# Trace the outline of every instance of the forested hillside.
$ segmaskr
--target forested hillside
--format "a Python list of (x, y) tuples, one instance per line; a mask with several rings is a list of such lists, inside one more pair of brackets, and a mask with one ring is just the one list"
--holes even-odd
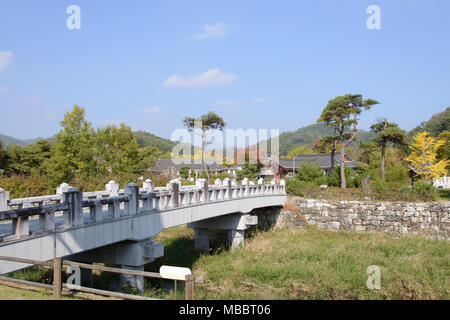
[(171, 152), (176, 143), (170, 140), (162, 138), (148, 132), (142, 131), (136, 131), (134, 132), (138, 145), (142, 148), (148, 146), (156, 147), (157, 148), (163, 153)]
[(416, 135), (417, 133), (425, 131), (429, 132), (434, 137), (439, 136), (442, 132), (446, 131), (450, 131), (450, 107), (447, 107), (445, 111), (438, 113), (434, 115), (427, 121), (422, 122), (419, 126), (410, 131), (408, 135), (411, 137)]
[[(333, 133), (331, 128), (323, 124), (313, 124), (298, 129), (298, 130), (292, 132), (290, 131), (284, 132), (280, 134), (279, 139), (280, 155), (287, 155), (294, 147), (307, 145), (306, 146), (310, 147), (318, 140), (325, 137), (333, 135)], [(363, 130), (358, 130), (358, 139), (349, 146), (357, 148), (361, 142), (366, 142), (374, 136), (374, 134), (370, 132)]]

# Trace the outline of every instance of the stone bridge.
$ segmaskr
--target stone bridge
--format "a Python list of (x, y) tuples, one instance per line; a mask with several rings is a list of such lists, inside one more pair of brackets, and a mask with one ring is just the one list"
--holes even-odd
[[(106, 191), (82, 192), (66, 184), (62, 184), (55, 195), (18, 199), (9, 199), (9, 192), (0, 189), (0, 256), (45, 261), (63, 257), (82, 262), (100, 262), (120, 265), (124, 268), (143, 270), (145, 265), (164, 255), (163, 245), (149, 239), (165, 229), (186, 224), (195, 230), (195, 247), (200, 250), (209, 250), (209, 229), (217, 229), (228, 230), (230, 246), (234, 248), (244, 245), (244, 232), (249, 226), (257, 224), (258, 216), (251, 213), (256, 209), (281, 207), (287, 200), (284, 181), (267, 184), (261, 179), (256, 183), (245, 178), (239, 186), (235, 180), (217, 179), (214, 185), (209, 185), (205, 180), (199, 179), (196, 185), (182, 186), (179, 180), (173, 180), (165, 187), (155, 188), (151, 180), (144, 181), (142, 189), (132, 182), (122, 190), (113, 180), (106, 185)], [(0, 260), (0, 275), (27, 267), (27, 264)], [(143, 278), (129, 277), (125, 280), (143, 290)]]

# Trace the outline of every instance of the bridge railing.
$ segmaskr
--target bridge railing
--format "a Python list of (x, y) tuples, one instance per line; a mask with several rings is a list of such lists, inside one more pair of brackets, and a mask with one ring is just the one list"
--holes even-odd
[[(245, 178), (239, 186), (235, 180), (224, 179), (224, 180), (217, 179), (214, 185), (208, 185), (207, 181), (199, 179), (196, 186), (181, 186), (180, 180), (173, 180), (165, 187), (154, 188), (151, 180), (145, 181), (142, 189), (133, 183), (120, 190), (118, 184), (113, 181), (108, 182), (104, 191), (82, 192), (65, 184), (58, 187), (56, 195), (8, 200), (9, 193), (0, 188), (0, 223), (11, 222), (11, 231), (0, 235), (0, 241), (20, 239), (32, 235), (30, 231), (30, 218), (39, 219), (38, 228), (34, 227), (33, 234), (40, 234), (62, 229), (77, 227), (106, 220), (111, 220), (153, 210), (166, 210), (183, 206), (190, 206), (209, 202), (230, 200), (242, 198), (285, 194), (285, 184), (283, 180), (278, 184), (274, 181), (267, 185), (261, 178), (257, 184)], [(62, 216), (62, 220), (56, 224), (55, 216)]]

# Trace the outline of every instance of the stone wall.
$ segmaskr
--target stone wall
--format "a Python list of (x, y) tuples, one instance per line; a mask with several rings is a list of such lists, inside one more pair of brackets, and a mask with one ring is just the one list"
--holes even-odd
[(410, 234), (415, 234), (429, 236), (433, 238), (444, 239), (449, 239), (450, 235), (450, 202), (432, 202), (426, 203), (392, 202), (348, 201), (338, 201), (316, 200), (292, 197), (288, 200), (295, 203), (299, 208), (301, 214), (306, 220), (309, 225), (317, 225), (320, 229), (341, 230), (352, 230), (360, 232), (371, 231), (381, 231), (390, 233), (399, 236)]
[(264, 209), (258, 209), (253, 211), (252, 214), (258, 215), (258, 227), (265, 229), (274, 228), (291, 228), (295, 229), (306, 230), (306, 221), (304, 217), (297, 211), (285, 211), (280, 208), (268, 208)]
[(432, 202), (426, 203), (392, 202), (348, 201), (315, 200), (296, 197), (289, 197), (288, 201), (294, 204), (300, 211), (285, 211), (281, 208), (259, 209), (252, 213), (258, 215), (258, 225), (263, 228), (278, 227), (284, 227), (305, 230), (307, 224), (316, 225), (321, 229), (354, 231), (359, 232), (381, 231), (390, 233), (396, 236), (400, 236), (412, 234), (426, 236), (439, 239), (450, 239), (450, 202)]

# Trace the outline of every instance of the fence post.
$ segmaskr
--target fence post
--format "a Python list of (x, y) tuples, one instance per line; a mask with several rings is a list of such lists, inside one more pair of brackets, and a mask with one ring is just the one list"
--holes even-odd
[(186, 300), (194, 300), (194, 277), (191, 273), (191, 275), (186, 275), (185, 278)]
[(63, 215), (63, 219), (65, 227), (74, 227), (83, 225), (83, 209), (82, 207), (83, 193), (74, 187), (70, 187), (67, 192), (63, 192), (63, 202), (68, 204), (69, 206), (68, 210), (64, 210)]
[(8, 209), (9, 192), (8, 191), (4, 191), (1, 187), (0, 189), (0, 211), (7, 211)]
[(134, 215), (138, 213), (139, 209), (139, 195), (138, 197), (139, 191), (139, 187), (134, 183), (130, 183), (125, 187), (124, 191), (124, 195), (130, 196), (130, 200), (127, 202), (125, 204), (127, 210), (126, 215)]
[(62, 268), (62, 259), (60, 258), (54, 258), (53, 261), (53, 285), (54, 289), (53, 292), (53, 296), (56, 300), (61, 298), (62, 286), (62, 274), (61, 276)]

